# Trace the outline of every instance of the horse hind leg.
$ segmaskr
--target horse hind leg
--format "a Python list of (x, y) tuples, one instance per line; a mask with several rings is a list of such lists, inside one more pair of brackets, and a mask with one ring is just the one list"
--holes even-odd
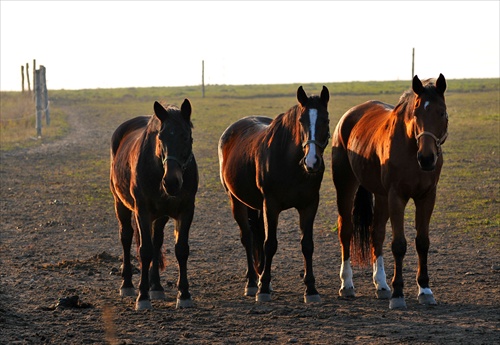
[[(356, 190), (357, 186), (353, 180), (344, 179), (337, 174), (334, 181), (336, 182), (337, 194), (338, 218), (338, 235), (341, 248), (342, 260), (339, 274), (341, 282), (341, 286), (339, 290), (339, 296), (346, 298), (351, 298), (355, 297), (355, 288), (353, 282), (353, 274), (350, 257), (350, 249), (353, 232), (353, 226), (351, 217), (352, 211), (354, 194)], [(344, 185), (342, 181), (346, 182)]]
[(131, 255), (130, 253), (134, 230), (132, 224), (132, 211), (130, 210), (122, 203), (119, 200), (115, 199), (115, 210), (119, 225), (119, 233), (120, 241), (122, 245), (123, 255), (121, 271), (122, 281), (120, 289), (120, 296), (125, 297), (135, 297), (136, 293), (132, 281), (132, 274)]
[(387, 198), (376, 195), (375, 199), (373, 225), (371, 237), (373, 268), (373, 280), (376, 290), (376, 299), (390, 299), (391, 295), (391, 289), (387, 283), (383, 255), (383, 245), (386, 233), (386, 225), (389, 218), (388, 209)]
[[(231, 203), (233, 216), (240, 229), (240, 239), (242, 244), (245, 249), (247, 261), (246, 281), (244, 296), (255, 296), (258, 290), (257, 277), (258, 276), (255, 267), (253, 242), (255, 237), (253, 239), (252, 235), (251, 222), (254, 225), (259, 222), (257, 211), (249, 210), (248, 207), (243, 204), (231, 194)], [(254, 226), (256, 231), (259, 228)]]

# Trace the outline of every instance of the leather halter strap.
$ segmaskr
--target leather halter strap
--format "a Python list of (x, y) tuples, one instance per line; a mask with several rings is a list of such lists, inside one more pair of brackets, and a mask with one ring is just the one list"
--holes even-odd
[(167, 156), (161, 160), (164, 166), (168, 160), (172, 160), (178, 163), (181, 168), (183, 172), (187, 169), (188, 164), (190, 163), (194, 156), (192, 152), (191, 152), (189, 156), (185, 162), (182, 162), (181, 160), (174, 156)]
[(438, 150), (438, 154), (442, 154), (442, 150), (441, 146), (442, 144), (446, 139), (448, 135), (448, 131), (446, 131), (444, 135), (440, 138), (436, 137), (433, 133), (426, 131), (424, 131), (420, 133), (417, 135), (415, 132), (415, 138), (418, 146), (418, 142), (421, 137), (425, 135), (430, 136), (434, 139), (436, 146)]
[(328, 138), (323, 142), (322, 143), (316, 140), (307, 140), (307, 141), (303, 143), (302, 147), (304, 148), (308, 145), (310, 144), (314, 144), (318, 146), (322, 149), (326, 148), (327, 145), (330, 138), (330, 133), (328, 133)]

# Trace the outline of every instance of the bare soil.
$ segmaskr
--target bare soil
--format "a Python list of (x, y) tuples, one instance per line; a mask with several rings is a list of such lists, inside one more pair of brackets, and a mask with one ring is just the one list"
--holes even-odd
[[(408, 309), (404, 310), (388, 310), (388, 301), (375, 300), (370, 268), (356, 268), (353, 274), (358, 296), (354, 299), (338, 298), (340, 254), (337, 236), (331, 229), (337, 214), (335, 209), (321, 209), (316, 219), (314, 264), (317, 286), (324, 302), (305, 306), (303, 302), (304, 287), (300, 276), (303, 267), (296, 212), (291, 210), (282, 213), (279, 224), (278, 247), (273, 269), (273, 301), (258, 305), (253, 299), (243, 296), (245, 267), (244, 252), (239, 239), (239, 232), (231, 215), (227, 198), (222, 188), (203, 188), (204, 181), (212, 180), (217, 173), (216, 162), (211, 170), (201, 171), (201, 182), (190, 240), (191, 253), (188, 263), (188, 272), (195, 308), (175, 310), (177, 266), (174, 256), (171, 224), (167, 224), (165, 247), (168, 263), (162, 278), (167, 294), (167, 301), (153, 301), (153, 311), (134, 311), (134, 299), (119, 297), (121, 253), (111, 194), (107, 188), (109, 178), (89, 165), (84, 174), (73, 174), (74, 168), (93, 155), (98, 162), (108, 156), (108, 144), (113, 128), (101, 128), (90, 113), (83, 117), (69, 109), (72, 131), (64, 140), (36, 147), (2, 154), (0, 172), (1, 189), (0, 258), (0, 344), (9, 344), (350, 344), (492, 344), (500, 342), (500, 250), (452, 232), (450, 228), (431, 228), (430, 283), (439, 305), (432, 307), (418, 305), (416, 294), (416, 257), (411, 230), (407, 234), (409, 246), (404, 269)], [(392, 257), (388, 238), (386, 242), (386, 271), (392, 276)], [(198, 158), (207, 153), (214, 154), (217, 148), (194, 153)], [(322, 193), (323, 200), (336, 197), (331, 193)], [(331, 189), (331, 181), (324, 181), (325, 186)]]

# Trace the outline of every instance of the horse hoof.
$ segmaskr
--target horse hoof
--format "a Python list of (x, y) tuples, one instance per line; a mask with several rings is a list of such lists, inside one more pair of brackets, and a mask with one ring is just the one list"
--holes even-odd
[(193, 307), (193, 303), (192, 298), (184, 299), (179, 299), (178, 297), (176, 305), (176, 309), (190, 308)]
[(311, 303), (319, 303), (321, 302), (321, 298), (319, 294), (314, 294), (316, 295), (304, 295), (304, 301), (306, 304)]
[(391, 297), (391, 291), (389, 290), (384, 289), (380, 290), (376, 290), (376, 298), (379, 299), (390, 299)]
[(140, 310), (148, 310), (152, 309), (152, 305), (150, 301), (151, 300), (138, 300), (136, 301), (135, 310), (139, 311)]
[(120, 291), (120, 296), (123, 297), (135, 297), (135, 289), (133, 287), (130, 287), (126, 288), (121, 288)]
[(349, 287), (351, 288), (341, 288), (339, 291), (340, 298), (341, 297), (347, 298), (351, 298), (355, 297), (355, 291), (354, 287)]
[(407, 308), (406, 304), (405, 299), (404, 297), (398, 297), (396, 298), (391, 298), (390, 300), (389, 309), (405, 309)]
[(260, 293), (256, 295), (256, 302), (267, 302), (271, 301), (271, 294), (267, 293)]
[(432, 294), (421, 294), (418, 296), (418, 300), (420, 304), (427, 305), (437, 305), (437, 303)]
[(158, 290), (154, 291), (152, 290), (150, 291), (149, 292), (149, 296), (151, 300), (165, 300), (165, 295), (164, 291)]
[(253, 297), (257, 294), (258, 288), (256, 287), (246, 287), (245, 290), (245, 296), (248, 296)]

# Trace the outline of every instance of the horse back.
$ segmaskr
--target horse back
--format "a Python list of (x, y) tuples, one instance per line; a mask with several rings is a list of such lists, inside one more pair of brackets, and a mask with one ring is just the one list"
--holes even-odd
[(126, 138), (130, 141), (136, 139), (137, 134), (142, 133), (142, 130), (146, 128), (150, 118), (150, 116), (139, 116), (126, 121), (119, 126), (115, 131), (112, 136), (111, 143), (111, 153), (114, 158), (117, 152), (120, 145)]
[(140, 151), (141, 143), (141, 139), (149, 122), (150, 116), (139, 116), (122, 123), (115, 131), (112, 136), (111, 143), (111, 167), (110, 172), (111, 190), (115, 197), (125, 204), (129, 209), (133, 209), (133, 199), (130, 193), (130, 186), (132, 179), (132, 167), (135, 167)]
[(256, 175), (257, 171), (256, 162), (256, 157), (258, 154), (260, 145), (264, 138), (266, 130), (272, 121), (271, 118), (260, 116), (250, 116), (238, 120), (227, 128), (222, 135), (219, 141), (219, 146), (220, 178), (225, 189), (249, 207), (260, 209), (262, 202), (262, 196), (256, 184)]
[(355, 126), (359, 125), (356, 131), (365, 131), (369, 133), (373, 133), (373, 129), (381, 127), (394, 108), (392, 105), (378, 101), (371, 100), (351, 108), (340, 119), (335, 130), (332, 141), (332, 145), (338, 147), (343, 147), (346, 151), (351, 138), (352, 132)]

